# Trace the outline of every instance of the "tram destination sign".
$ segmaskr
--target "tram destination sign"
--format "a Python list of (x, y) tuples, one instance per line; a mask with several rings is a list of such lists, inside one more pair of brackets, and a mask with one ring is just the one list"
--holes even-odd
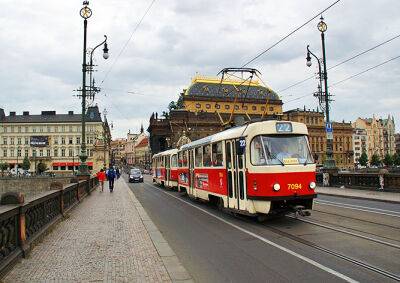
[(276, 131), (279, 133), (289, 133), (293, 131), (292, 126), (293, 125), (289, 122), (279, 122), (277, 123), (276, 124)]
[(30, 139), (30, 146), (35, 147), (45, 147), (49, 145), (49, 140), (48, 136), (31, 136)]

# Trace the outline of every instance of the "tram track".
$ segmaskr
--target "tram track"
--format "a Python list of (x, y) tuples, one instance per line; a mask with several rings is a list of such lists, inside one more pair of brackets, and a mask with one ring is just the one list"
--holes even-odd
[(323, 252), (351, 263), (364, 268), (368, 270), (379, 274), (386, 277), (394, 280), (400, 282), (400, 275), (398, 275), (380, 268), (369, 264), (365, 262), (345, 255), (327, 248), (321, 246), (304, 239), (298, 236), (288, 233), (276, 228), (264, 224), (263, 226), (270, 231), (281, 236), (285, 237), (302, 244)]
[[(313, 225), (317, 226), (334, 231), (349, 235), (367, 240), (381, 244), (387, 246), (398, 249), (400, 249), (400, 245), (395, 244), (385, 241), (376, 238), (370, 237), (356, 233), (342, 229), (331, 226), (313, 221), (304, 219), (289, 215), (285, 216), (287, 217), (299, 221)], [(376, 236), (383, 238), (386, 238), (381, 236), (373, 234), (368, 232), (358, 231), (359, 232)], [(348, 229), (350, 229), (342, 226), (339, 226)]]

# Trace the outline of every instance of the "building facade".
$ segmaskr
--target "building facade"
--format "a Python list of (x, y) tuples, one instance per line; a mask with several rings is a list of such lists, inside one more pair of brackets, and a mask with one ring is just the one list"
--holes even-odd
[(397, 154), (400, 154), (400, 133), (396, 133), (398, 134), (395, 134), (395, 147)]
[(124, 138), (119, 138), (111, 141), (110, 145), (111, 161), (111, 165), (117, 165), (121, 166), (126, 164), (126, 148), (127, 140)]
[(125, 146), (126, 163), (127, 165), (132, 166), (136, 165), (137, 159), (136, 146), (140, 143), (145, 139), (147, 140), (147, 145), (148, 143), (148, 138), (144, 131), (143, 125), (142, 124), (141, 129), (139, 134), (133, 134), (129, 132), (128, 131), (127, 137), (126, 148)]
[[(39, 164), (42, 163), (50, 172), (57, 173), (71, 173), (75, 172), (80, 164), (79, 158), (81, 143), (81, 114), (75, 114), (71, 110), (66, 114), (57, 114), (56, 111), (43, 111), (38, 115), (33, 115), (26, 111), (19, 115), (15, 112), (11, 112), (7, 117), (3, 109), (0, 109), (0, 158), (1, 162), (9, 164), (10, 168), (21, 167), (25, 156), (29, 159), (31, 164), (30, 171), (36, 172)], [(103, 145), (104, 135), (109, 136), (108, 124), (103, 123), (98, 107), (88, 107), (86, 119), (86, 141), (88, 158), (87, 163), (90, 170), (96, 171), (103, 167), (103, 163), (108, 163), (108, 155), (103, 153), (108, 147)], [(98, 152), (102, 152), (101, 156)]]
[(353, 124), (353, 128), (363, 129), (366, 131), (368, 139), (368, 149), (367, 154), (370, 160), (373, 154), (377, 154), (382, 160), (387, 153), (393, 155), (395, 152), (395, 127), (394, 118), (389, 115), (387, 119), (379, 119), (374, 116), (371, 118), (358, 118)]
[[(306, 124), (309, 132), (309, 143), (314, 159), (317, 164), (321, 165), (324, 163), (326, 156), (326, 138), (324, 114), (317, 109), (309, 110), (303, 109), (296, 109), (287, 111), (283, 113), (283, 119), (296, 122), (300, 122)], [(339, 122), (332, 122), (333, 130), (333, 157), (336, 162), (336, 166), (341, 169), (353, 169), (354, 167), (353, 135), (353, 131), (351, 123)]]
[(358, 161), (364, 151), (367, 155), (369, 160), (368, 151), (368, 137), (367, 132), (365, 129), (355, 128), (353, 130), (353, 139), (354, 159), (354, 163), (357, 164), (360, 162)]

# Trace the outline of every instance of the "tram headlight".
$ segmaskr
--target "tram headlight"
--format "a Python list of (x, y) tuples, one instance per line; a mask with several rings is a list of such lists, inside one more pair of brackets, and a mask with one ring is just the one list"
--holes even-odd
[(316, 187), (316, 183), (314, 182), (310, 182), (309, 187), (310, 189), (314, 190)]
[(275, 191), (279, 191), (280, 189), (280, 184), (276, 183), (273, 185), (273, 190)]

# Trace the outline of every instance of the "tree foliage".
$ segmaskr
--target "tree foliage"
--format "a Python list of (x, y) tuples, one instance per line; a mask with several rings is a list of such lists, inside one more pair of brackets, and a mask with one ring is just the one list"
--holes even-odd
[(39, 174), (40, 174), (46, 171), (47, 169), (46, 165), (44, 163), (40, 162), (39, 162), (37, 166), (37, 170)]
[(393, 165), (398, 166), (400, 166), (400, 155), (399, 153), (395, 153), (393, 156)]
[(30, 168), (31, 163), (30, 162), (27, 156), (26, 155), (23, 161), (22, 168), (25, 170), (29, 170)]
[(363, 151), (359, 159), (358, 160), (359, 164), (362, 166), (367, 166), (368, 162), (368, 157), (365, 151)]
[(393, 156), (388, 153), (387, 153), (384, 158), (383, 163), (387, 166), (392, 166), (393, 164)]
[(373, 166), (380, 166), (381, 162), (380, 158), (377, 154), (373, 154), (371, 158), (370, 164)]
[(0, 163), (0, 169), (3, 174), (3, 171), (7, 170), (9, 166), (9, 164), (4, 162), (5, 163)]

